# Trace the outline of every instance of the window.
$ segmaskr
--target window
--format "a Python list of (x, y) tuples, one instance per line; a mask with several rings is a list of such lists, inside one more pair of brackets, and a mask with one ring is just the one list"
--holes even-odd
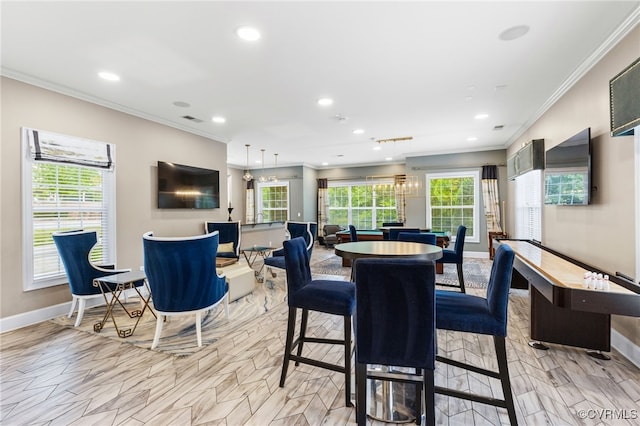
[(463, 225), (467, 228), (465, 240), (472, 242), (479, 242), (480, 227), (479, 216), (479, 197), (480, 191), (479, 186), (480, 178), (478, 170), (468, 172), (442, 173), (426, 174), (427, 226), (433, 230), (449, 232), (455, 237), (459, 225)]
[(289, 217), (289, 182), (268, 182), (266, 183), (258, 183), (257, 218), (257, 222), (267, 222), (286, 221)]
[[(91, 261), (100, 264), (115, 263), (115, 178), (111, 163), (107, 166), (101, 166), (94, 162), (90, 166), (74, 164), (83, 161), (64, 153), (65, 149), (74, 150), (78, 148), (98, 144), (103, 148), (105, 144), (23, 128), (23, 210), (24, 214), (23, 227), (24, 290), (32, 290), (65, 283), (66, 275), (52, 238), (52, 233), (80, 229), (97, 231), (99, 241), (91, 253)], [(55, 151), (59, 159), (63, 152), (65, 162), (46, 155)], [(113, 147), (109, 145), (108, 154), (111, 159)], [(51, 149), (47, 151), (47, 143)]]
[(541, 242), (541, 215), (542, 209), (541, 202), (542, 170), (534, 170), (517, 177), (515, 181), (516, 185), (515, 198), (515, 238), (522, 239), (533, 239)]
[(397, 217), (396, 202), (393, 180), (391, 179), (376, 185), (372, 185), (364, 182), (330, 183), (328, 188), (329, 206), (329, 223), (345, 226), (352, 224), (359, 229), (372, 229), (379, 228), (383, 222), (395, 222)]

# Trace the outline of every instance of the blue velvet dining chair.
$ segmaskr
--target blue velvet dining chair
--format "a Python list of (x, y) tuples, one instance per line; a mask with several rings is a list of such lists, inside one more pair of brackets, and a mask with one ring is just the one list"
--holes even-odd
[[(115, 269), (113, 265), (97, 265), (90, 261), (90, 252), (97, 242), (97, 231), (87, 231), (80, 230), (68, 232), (58, 232), (51, 234), (63, 264), (72, 294), (72, 306), (67, 317), (71, 318), (78, 303), (78, 312), (74, 326), (78, 327), (82, 321), (86, 304), (86, 300), (103, 296), (100, 288), (93, 285), (94, 279), (114, 274), (131, 271), (128, 269)], [(144, 281), (140, 281), (136, 286), (142, 286)]]
[(420, 229), (418, 228), (411, 228), (406, 227), (402, 228), (390, 228), (389, 231), (389, 240), (398, 240), (398, 236), (401, 232), (404, 233), (420, 233)]
[(205, 221), (205, 233), (210, 233), (215, 231), (219, 231), (219, 242), (217, 254), (217, 257), (232, 258), (239, 259), (240, 255), (241, 237), (241, 225), (240, 221), (225, 221), (227, 222)]
[(454, 264), (456, 265), (458, 280), (458, 284), (441, 283), (437, 283), (438, 286), (452, 287), (460, 289), (462, 293), (466, 293), (463, 271), (463, 254), (466, 232), (466, 226), (460, 225), (457, 230), (455, 245), (453, 249), (443, 249), (443, 257), (435, 261), (436, 263), (445, 264)]
[(224, 276), (217, 273), (215, 260), (219, 237), (218, 230), (211, 233), (189, 237), (155, 237), (151, 231), (143, 234), (144, 268), (152, 294), (153, 306), (157, 314), (156, 330), (151, 349), (156, 349), (160, 338), (165, 317), (186, 314), (195, 315), (196, 334), (198, 346), (202, 346), (201, 318), (203, 314), (223, 302), (226, 318), (229, 318), (228, 303), (228, 286)]
[[(355, 307), (355, 286), (352, 282), (333, 280), (316, 280), (312, 279), (309, 263), (310, 259), (306, 242), (302, 236), (283, 242), (284, 256), (286, 263), (288, 315), (286, 342), (280, 381), (280, 387), (284, 387), (290, 361), (294, 361), (296, 365), (302, 363), (345, 374), (345, 406), (351, 406), (350, 394), (351, 390), (351, 322)], [(344, 339), (332, 339), (306, 336), (309, 310), (328, 314), (342, 316), (344, 325)], [(337, 345), (343, 346), (344, 354), (344, 363), (340, 365), (330, 363), (303, 355), (303, 348), (305, 343), (313, 343)], [(302, 309), (299, 337), (294, 340), (297, 309)]]
[[(421, 404), (425, 410), (426, 424), (435, 425), (434, 373), (436, 356), (435, 307), (435, 263), (415, 259), (363, 258), (356, 261), (356, 318), (354, 322), (356, 347), (356, 418), (358, 425), (366, 425), (367, 401), (366, 383), (368, 379), (414, 383), (416, 391), (415, 403), (417, 424), (421, 417)], [(371, 364), (414, 368), (415, 374), (405, 373), (369, 371), (367, 366)], [(383, 405), (392, 401), (382, 401)]]
[[(317, 234), (317, 222), (307, 222), (287, 221), (285, 223), (286, 239), (289, 240), (298, 237), (304, 238), (309, 256), (311, 255)], [(277, 275), (273, 269), (286, 270), (283, 247), (272, 251), (271, 255), (264, 260), (264, 264), (271, 273), (273, 278)]]
[(496, 379), (501, 381), (503, 400), (447, 388), (436, 388), (436, 393), (499, 407), (506, 408), (511, 425), (518, 425), (511, 388), (508, 369), (505, 341), (507, 334), (508, 308), (508, 299), (510, 288), (514, 254), (513, 250), (508, 245), (500, 245), (496, 251), (491, 271), (485, 298), (456, 292), (436, 290), (436, 328), (440, 330), (447, 330), (493, 336), (498, 368), (497, 372), (443, 357), (438, 355), (437, 361)]
[(420, 243), (433, 245), (437, 245), (437, 238), (436, 234), (432, 233), (425, 233), (417, 232), (419, 233), (411, 232), (399, 232), (397, 240), (401, 241), (410, 242), (416, 242)]
[(348, 227), (349, 229), (350, 237), (350, 241), (353, 242), (357, 242), (358, 240), (357, 230), (356, 230), (355, 226), (350, 224)]

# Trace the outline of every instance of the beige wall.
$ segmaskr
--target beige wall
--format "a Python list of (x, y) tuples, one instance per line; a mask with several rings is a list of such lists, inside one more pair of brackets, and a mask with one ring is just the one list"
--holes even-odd
[(142, 233), (152, 230), (159, 235), (193, 235), (202, 233), (204, 220), (227, 220), (227, 208), (208, 210), (160, 210), (156, 208), (156, 166), (158, 160), (167, 161), (220, 170), (221, 206), (227, 206), (226, 181), (226, 145), (106, 108), (6, 78), (2, 78), (2, 104), (0, 162), (1, 194), (0, 226), (1, 244), (0, 317), (2, 318), (62, 303), (71, 300), (67, 285), (27, 292), (23, 292), (22, 257), (22, 245), (20, 128), (24, 126), (69, 135), (112, 143), (116, 145), (117, 239), (117, 267), (137, 268), (142, 265)]
[[(631, 276), (638, 276), (640, 271), (635, 271), (635, 227), (638, 226), (634, 211), (634, 149), (632, 136), (610, 137), (608, 84), (610, 79), (640, 56), (640, 26), (629, 34), (581, 79), (508, 149), (508, 156), (512, 155), (523, 142), (533, 139), (544, 138), (546, 151), (584, 128), (591, 127), (593, 155), (593, 185), (598, 189), (593, 194), (592, 204), (588, 206), (544, 206), (543, 211), (542, 243), (550, 247), (593, 266), (612, 272), (619, 271)], [(637, 345), (640, 345), (640, 319), (616, 316), (613, 321), (614, 328)], [(515, 184), (509, 183), (509, 191), (512, 196)], [(512, 210), (509, 217), (515, 217)], [(513, 225), (509, 231), (513, 234)]]

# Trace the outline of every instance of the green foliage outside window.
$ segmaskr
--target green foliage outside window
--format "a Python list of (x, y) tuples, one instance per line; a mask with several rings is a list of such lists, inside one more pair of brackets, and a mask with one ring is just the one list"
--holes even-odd
[(430, 188), (431, 224), (432, 229), (438, 231), (447, 231), (454, 235), (457, 231), (458, 225), (465, 225), (467, 228), (467, 235), (474, 235), (474, 227), (475, 179), (470, 176), (461, 176), (459, 177), (453, 177), (431, 178), (429, 182)]
[(372, 185), (364, 184), (332, 186), (328, 187), (329, 209), (329, 223), (347, 227), (350, 223), (359, 229), (373, 229), (382, 226), (382, 222), (396, 221), (397, 215), (394, 189), (392, 185), (378, 185), (375, 189)]
[(263, 215), (263, 222), (269, 222), (284, 221), (288, 220), (288, 213), (289, 209), (288, 202), (288, 185), (279, 185), (275, 186), (269, 185), (261, 187), (261, 211)]

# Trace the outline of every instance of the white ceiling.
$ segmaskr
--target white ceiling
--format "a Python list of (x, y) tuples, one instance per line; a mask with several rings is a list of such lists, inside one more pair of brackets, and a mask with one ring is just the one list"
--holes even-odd
[[(386, 2), (370, 1), (268, 2), (214, 1), (186, 2), (1, 2), (1, 58), (3, 75), (54, 90), (227, 143), (229, 165), (244, 167), (246, 160), (245, 144), (250, 144), (251, 167), (259, 167), (260, 149), (265, 149), (265, 166), (272, 166), (277, 152), (279, 165), (304, 164), (316, 168), (381, 163), (391, 155), (394, 163), (410, 156), (504, 148), (514, 141), (549, 105), (631, 28), (639, 22), (640, 2), (588, 1), (513, 2), (509, 1)], [(248, 24), (262, 32), (261, 40), (251, 43), (236, 38), (235, 29)], [(526, 36), (508, 42), (497, 38), (502, 31), (519, 24), (531, 27)], [(121, 75), (120, 82), (106, 82), (96, 75), (105, 69)], [(379, 144), (373, 140), (413, 136), (411, 141)], [(330, 96), (335, 102), (329, 107), (318, 106), (317, 99)], [(227, 118), (225, 125), (210, 122), (215, 114)], [(473, 119), (478, 112), (490, 114), (486, 120)], [(184, 114), (203, 120), (199, 124), (185, 119)], [(361, 135), (351, 133), (357, 127), (366, 130)], [(176, 101), (189, 103), (189, 107), (174, 106)]]

